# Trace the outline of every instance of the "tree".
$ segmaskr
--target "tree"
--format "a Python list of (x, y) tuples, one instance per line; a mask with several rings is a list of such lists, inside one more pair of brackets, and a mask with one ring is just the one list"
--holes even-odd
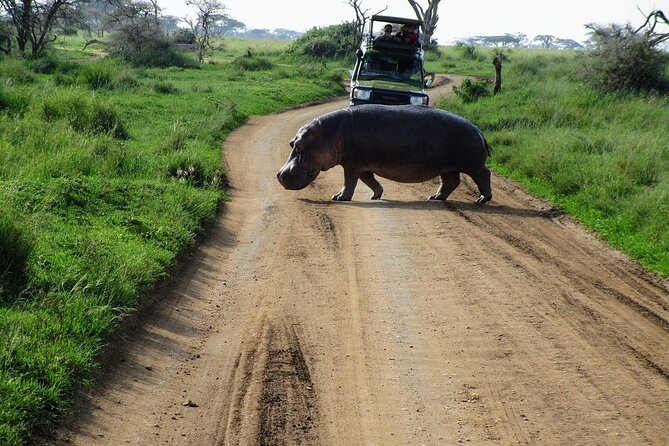
[(39, 56), (49, 43), (53, 42), (57, 37), (53, 31), (55, 25), (61, 20), (67, 20), (68, 16), (78, 4), (86, 3), (88, 0), (0, 0), (0, 6), (8, 16), (14, 28), (18, 52), (21, 56), (25, 56), (28, 49), (33, 57)]
[(535, 36), (534, 41), (538, 41), (542, 44), (543, 48), (549, 49), (554, 41), (555, 37), (551, 35), (539, 35)]
[(437, 12), (438, 6), (441, 0), (428, 0), (427, 8), (423, 8), (416, 0), (407, 0), (414, 11), (418, 20), (423, 22), (422, 28), (424, 39), (424, 43), (429, 44), (436, 29), (438, 20), (438, 16)]
[(0, 52), (8, 55), (11, 54), (13, 37), (13, 33), (11, 28), (8, 23), (1, 19), (0, 20)]
[(667, 55), (660, 50), (658, 46), (669, 39), (668, 28), (663, 32), (656, 32), (657, 25), (669, 25), (665, 15), (660, 11), (654, 11), (646, 17), (646, 21), (641, 27), (634, 29), (628, 24), (624, 26), (613, 24), (606, 26), (590, 24), (586, 26), (591, 32), (595, 47), (591, 54), (591, 62), (588, 66), (587, 79), (596, 86), (604, 90), (660, 91), (664, 92), (669, 91), (669, 80), (666, 76)]
[(227, 21), (229, 18), (225, 13), (226, 7), (217, 0), (189, 0), (185, 3), (190, 6), (194, 6), (197, 10), (195, 21), (188, 19), (184, 20), (190, 27), (193, 32), (196, 36), (196, 43), (198, 50), (198, 59), (200, 63), (204, 60), (204, 50), (211, 47), (211, 38), (217, 33), (217, 26)]

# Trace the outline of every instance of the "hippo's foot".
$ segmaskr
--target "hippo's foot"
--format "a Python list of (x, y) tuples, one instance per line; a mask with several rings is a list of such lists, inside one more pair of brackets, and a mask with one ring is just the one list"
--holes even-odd
[(489, 202), (492, 198), (492, 196), (481, 195), (474, 201), (478, 204), (484, 204)]
[(376, 200), (380, 199), (383, 193), (383, 190), (380, 191), (372, 193), (374, 194), (369, 198), (372, 200)]
[(447, 197), (443, 194), (438, 193), (428, 197), (428, 200), (434, 200), (441, 201), (445, 201)]
[(337, 201), (351, 201), (352, 197), (348, 196), (348, 197), (343, 195), (342, 193), (335, 194), (337, 195), (332, 196), (332, 200)]

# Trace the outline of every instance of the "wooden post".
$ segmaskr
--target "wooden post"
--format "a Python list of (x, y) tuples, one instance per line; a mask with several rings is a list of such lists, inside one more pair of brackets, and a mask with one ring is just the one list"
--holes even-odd
[(496, 56), (493, 61), (493, 65), (495, 66), (495, 83), (493, 93), (496, 94), (500, 92), (501, 91), (502, 77), (501, 73), (502, 71), (502, 64), (500, 56)]

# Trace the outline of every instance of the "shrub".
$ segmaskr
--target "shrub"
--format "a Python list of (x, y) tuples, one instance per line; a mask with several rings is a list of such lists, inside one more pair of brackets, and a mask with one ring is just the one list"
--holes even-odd
[(196, 43), (196, 34), (191, 30), (183, 28), (180, 28), (170, 35), (170, 39), (173, 43), (187, 45), (192, 45)]
[(476, 101), (478, 98), (490, 95), (486, 81), (481, 80), (477, 80), (472, 82), (470, 79), (465, 79), (460, 86), (454, 86), (453, 89), (454, 93), (465, 103), (470, 103)]
[(648, 35), (635, 33), (629, 26), (610, 25), (606, 27), (599, 27), (591, 26), (593, 38), (596, 48), (592, 51), (589, 62), (586, 66), (585, 79), (598, 89), (611, 92), (625, 90), (638, 92), (654, 90), (664, 92), (669, 91), (669, 81), (665, 73), (669, 56), (655, 48)]
[(134, 66), (145, 67), (156, 67), (161, 68), (172, 67), (195, 68), (200, 67), (196, 60), (177, 50), (174, 44), (159, 30), (151, 26), (129, 25), (116, 32), (110, 41), (110, 54), (121, 58)]
[(297, 39), (290, 45), (286, 49), (287, 54), (298, 55), (327, 59), (332, 58), (351, 57), (355, 50), (353, 38), (356, 31), (355, 24), (351, 22), (335, 25), (320, 28), (316, 27), (309, 30)]

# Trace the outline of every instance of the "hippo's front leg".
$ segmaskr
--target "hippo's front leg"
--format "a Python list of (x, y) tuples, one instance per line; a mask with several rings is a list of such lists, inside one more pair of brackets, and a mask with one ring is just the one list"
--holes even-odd
[(331, 200), (340, 201), (349, 201), (351, 200), (360, 175), (360, 174), (357, 170), (345, 167), (344, 168), (344, 187), (340, 191), (340, 192), (333, 196)]

